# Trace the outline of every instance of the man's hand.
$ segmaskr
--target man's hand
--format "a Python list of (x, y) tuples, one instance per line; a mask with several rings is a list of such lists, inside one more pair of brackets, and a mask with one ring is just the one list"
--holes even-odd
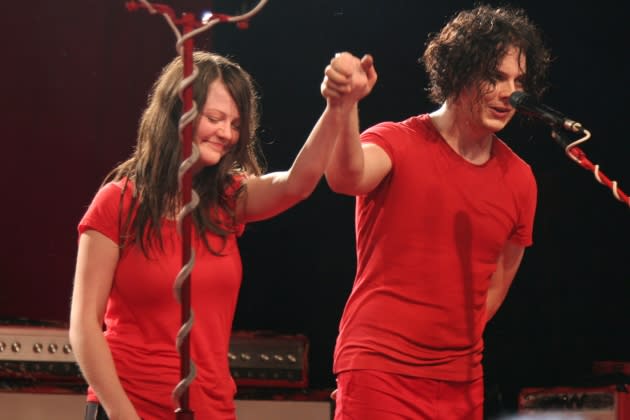
[(343, 52), (335, 55), (325, 70), (325, 76), (321, 86), (321, 93), (328, 100), (330, 105), (336, 106), (349, 105), (353, 105), (370, 93), (377, 79), (377, 75), (374, 65), (373, 59), (371, 55), (365, 55), (360, 59), (347, 52)]

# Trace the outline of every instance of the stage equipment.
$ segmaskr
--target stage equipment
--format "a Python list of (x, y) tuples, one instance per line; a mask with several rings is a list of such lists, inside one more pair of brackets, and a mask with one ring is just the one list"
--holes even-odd
[(82, 418), (85, 408), (87, 386), (76, 363), (69, 340), (67, 329), (57, 323), (23, 320), (18, 322), (14, 321), (0, 322), (0, 420), (31, 420), (36, 419), (59, 420)]
[(83, 385), (84, 381), (74, 357), (69, 341), (67, 329), (55, 327), (0, 325), (0, 380), (13, 380), (13, 383), (25, 386), (32, 386), (42, 384), (73, 384)]
[(521, 91), (515, 91), (510, 97), (510, 104), (519, 111), (526, 115), (528, 115), (541, 120), (552, 126), (557, 126), (571, 132), (579, 133), (583, 131), (581, 123), (572, 120), (566, 117), (561, 113), (552, 108), (537, 102), (533, 96)]
[(238, 387), (279, 388), (308, 388), (308, 363), (309, 339), (303, 335), (282, 335), (264, 332), (235, 331), (231, 337), (228, 356), (231, 373)]
[(177, 217), (177, 226), (182, 239), (182, 267), (174, 282), (174, 294), (181, 306), (181, 314), (182, 324), (176, 338), (176, 346), (180, 354), (180, 370), (181, 380), (173, 390), (172, 397), (176, 405), (176, 420), (191, 420), (195, 417), (189, 406), (188, 389), (196, 374), (194, 362), (190, 358), (190, 350), (189, 335), (193, 325), (194, 315), (190, 308), (190, 278), (196, 257), (191, 247), (192, 229), (192, 212), (199, 203), (198, 195), (192, 188), (192, 167), (199, 157), (199, 152), (192, 141), (194, 120), (198, 113), (193, 98), (192, 84), (198, 73), (192, 58), (194, 37), (220, 23), (236, 23), (242, 28), (246, 28), (248, 20), (262, 9), (268, 0), (261, 0), (249, 12), (236, 16), (208, 12), (199, 22), (191, 13), (183, 13), (179, 19), (171, 7), (161, 4), (154, 4), (147, 0), (133, 0), (126, 3), (128, 11), (146, 9), (149, 13), (162, 15), (175, 34), (176, 40), (175, 47), (183, 62), (183, 78), (180, 85), (180, 97), (183, 103), (182, 114), (179, 121), (179, 127), (183, 158), (178, 175), (178, 184), (183, 206)]
[(271, 400), (236, 400), (236, 413), (238, 420), (329, 420), (333, 418), (333, 409), (330, 401), (310, 401), (288, 400), (275, 401)]
[[(85, 411), (86, 399), (85, 394), (73, 394), (42, 389), (35, 392), (18, 392), (0, 391), (0, 420), (76, 420), (83, 419)], [(271, 400), (267, 399), (245, 400), (235, 400), (237, 420), (332, 420), (332, 401), (290, 400)]]
[[(630, 206), (630, 197), (623, 192), (618, 186), (617, 181), (612, 181), (600, 170), (599, 165), (592, 163), (578, 146), (591, 138), (591, 133), (582, 126), (582, 124), (568, 118), (559, 112), (545, 105), (537, 103), (535, 99), (529, 95), (523, 92), (518, 91), (511, 94), (509, 101), (511, 105), (518, 111), (526, 115), (543, 120), (552, 127), (551, 137), (565, 150), (565, 154), (572, 160), (585, 169), (593, 172), (595, 178), (598, 182), (612, 190), (613, 196), (618, 200)], [(572, 142), (568, 139), (567, 132), (574, 134), (579, 134), (583, 136)]]
[(544, 418), (563, 419), (616, 420), (630, 420), (630, 391), (627, 385), (611, 385), (607, 386), (582, 388), (566, 387), (538, 388), (524, 388), (519, 395), (519, 413), (526, 415), (544, 415)]
[[(56, 420), (81, 417), (85, 411), (87, 385), (76, 362), (68, 336), (68, 330), (62, 326), (44, 326), (36, 321), (26, 325), (0, 325), (0, 420), (29, 420), (41, 418)], [(330, 390), (318, 392), (308, 389), (308, 369), (309, 339), (303, 335), (287, 335), (264, 331), (234, 331), (231, 336), (228, 357), (229, 367), (239, 390), (235, 404), (239, 420), (274, 420), (295, 419), (308, 420), (331, 419), (332, 403), (329, 397)]]
[[(20, 325), (0, 325), (0, 379), (21, 387), (69, 385), (76, 384), (81, 392), (86, 385), (74, 356), (69, 340), (67, 328)], [(308, 367), (309, 339), (303, 335), (286, 335), (263, 331), (236, 331), (231, 334), (228, 356), (228, 361), (231, 373), (239, 387), (274, 388), (289, 388), (304, 389), (308, 387)]]

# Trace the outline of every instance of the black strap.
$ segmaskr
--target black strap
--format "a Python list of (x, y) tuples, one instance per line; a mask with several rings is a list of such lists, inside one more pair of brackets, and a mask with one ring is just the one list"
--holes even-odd
[(86, 406), (85, 416), (85, 420), (108, 420), (108, 417), (105, 412), (103, 408), (98, 403), (94, 402), (88, 402)]

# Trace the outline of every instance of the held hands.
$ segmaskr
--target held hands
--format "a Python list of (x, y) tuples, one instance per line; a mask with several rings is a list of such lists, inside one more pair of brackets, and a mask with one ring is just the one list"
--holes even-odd
[(342, 52), (335, 55), (325, 70), (325, 76), (321, 86), (321, 93), (327, 100), (329, 104), (334, 106), (353, 105), (370, 93), (377, 79), (377, 75), (371, 54), (365, 55), (360, 59), (347, 52)]

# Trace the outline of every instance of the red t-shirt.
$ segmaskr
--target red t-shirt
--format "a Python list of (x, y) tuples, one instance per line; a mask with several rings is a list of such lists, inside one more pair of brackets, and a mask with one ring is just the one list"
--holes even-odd
[[(125, 247), (121, 252), (104, 318), (106, 329), (104, 333), (112, 353), (117, 371), (124, 388), (139, 414), (145, 420), (172, 418), (175, 408), (170, 395), (180, 379), (179, 354), (176, 347), (176, 336), (181, 324), (181, 307), (174, 295), (173, 284), (182, 265), (181, 252), (181, 239), (177, 232), (176, 221), (163, 219), (162, 235), (164, 242), (164, 253), (153, 249), (148, 260), (137, 245)], [(193, 231), (192, 249), (195, 253), (195, 263), (191, 275), (191, 305), (194, 321), (190, 337), (191, 347), (191, 359), (196, 366), (197, 374), (190, 388), (190, 407), (199, 419), (234, 419), (234, 398), (236, 387), (230, 374), (227, 356), (234, 312), (242, 276), (242, 266), (235, 234), (229, 236), (222, 256), (212, 255)], [(94, 229), (119, 244), (120, 240), (119, 227), (124, 225), (126, 212), (130, 204), (132, 186), (130, 182), (124, 196), (122, 223), (120, 217), (121, 193), (124, 181), (106, 184), (98, 191), (78, 227), (79, 233)], [(217, 250), (221, 242), (217, 236), (208, 233), (207, 237)], [(97, 398), (91, 387), (88, 391), (88, 400), (96, 402)]]
[(496, 267), (497, 258), (508, 240), (526, 246), (531, 245), (536, 199), (536, 183), (530, 167), (496, 137), (493, 143), (491, 158), (484, 165), (475, 165), (465, 160), (449, 147), (426, 114), (410, 118), (400, 123), (383, 123), (366, 130), (361, 137), (362, 141), (377, 144), (390, 156), (392, 170), (376, 189), (356, 200), (356, 221), (357, 272), (352, 291), (343, 313), (334, 358), (334, 372), (352, 369), (374, 369), (406, 375), (456, 381), (476, 379), (482, 376), (481, 362), (483, 346), (482, 334), (486, 321), (485, 307), (489, 280)]

